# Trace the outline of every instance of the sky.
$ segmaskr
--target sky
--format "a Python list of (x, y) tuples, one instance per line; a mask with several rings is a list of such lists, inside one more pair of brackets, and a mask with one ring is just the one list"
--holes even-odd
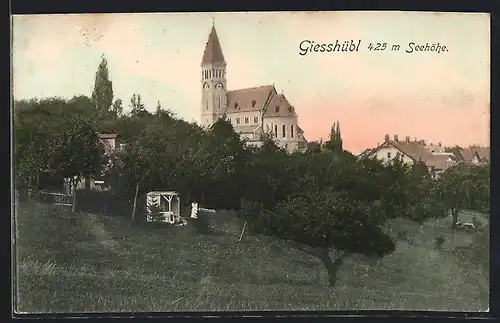
[[(374, 12), (260, 12), (256, 13), (190, 13), (124, 14), (35, 15), (13, 16), (13, 90), (15, 100), (56, 96), (68, 98), (78, 95), (91, 95), (96, 71), (102, 56), (106, 57), (115, 97), (123, 100), (126, 111), (133, 92), (140, 94), (148, 110), (154, 111), (158, 102), (187, 121), (199, 121), (201, 98), (201, 60), (210, 29), (215, 25), (227, 65), (228, 90), (274, 84), (278, 92), (284, 94), (295, 108), (299, 118), (299, 123), (309, 141), (327, 139), (333, 122), (339, 120), (345, 149), (357, 153), (383, 142), (385, 134), (415, 138), (445, 145), (489, 145), (490, 79), (490, 18), (488, 14), (472, 13)], [(300, 56), (299, 44), (305, 40), (328, 44), (348, 40), (361, 41), (358, 52), (312, 52)], [(440, 43), (448, 51), (407, 53), (410, 41), (420, 45)], [(368, 46), (378, 42), (387, 44), (385, 51), (369, 51)], [(400, 50), (391, 50), (393, 45), (401, 45)]]

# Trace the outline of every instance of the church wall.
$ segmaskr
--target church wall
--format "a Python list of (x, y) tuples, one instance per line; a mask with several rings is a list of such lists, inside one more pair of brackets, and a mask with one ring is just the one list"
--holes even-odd
[[(264, 117), (263, 125), (265, 132), (271, 131), (274, 137), (281, 141), (294, 141), (299, 139), (297, 135), (298, 131), (297, 123), (298, 123), (297, 117)], [(285, 124), (285, 137), (283, 137), (282, 128)], [(275, 124), (277, 127), (277, 138), (275, 135)], [(293, 138), (291, 135), (291, 127), (293, 124)]]
[[(260, 125), (261, 119), (261, 112), (259, 111), (248, 111), (250, 112), (244, 111), (246, 112), (231, 113), (227, 114), (227, 118), (230, 119), (230, 123), (234, 126), (250, 126), (255, 125), (256, 127)], [(237, 118), (239, 118), (240, 122), (241, 123), (237, 124)], [(248, 123), (245, 123), (245, 118), (248, 118)], [(253, 122), (256, 121), (258, 122)]]

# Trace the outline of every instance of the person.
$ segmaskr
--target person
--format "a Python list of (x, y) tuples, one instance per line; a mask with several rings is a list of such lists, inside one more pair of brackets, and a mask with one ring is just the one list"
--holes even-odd
[(191, 218), (197, 219), (195, 218), (197, 218), (198, 208), (198, 203), (196, 202), (192, 202), (191, 207)]

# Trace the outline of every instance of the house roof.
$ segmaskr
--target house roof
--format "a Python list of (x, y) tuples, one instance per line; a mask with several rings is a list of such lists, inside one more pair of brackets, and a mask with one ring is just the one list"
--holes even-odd
[(202, 60), (202, 64), (220, 63), (225, 65), (226, 63), (222, 51), (218, 37), (214, 26), (213, 25), (208, 38)]
[(429, 151), (422, 145), (417, 142), (413, 142), (389, 141), (391, 145), (392, 145), (397, 148), (401, 151), (409, 156), (413, 159), (417, 161), (424, 161), (432, 157), (434, 155)]
[(304, 133), (303, 129), (299, 126), (297, 124), (297, 133), (301, 135), (301, 141), (306, 142), (304, 143), (308, 143), (308, 141), (304, 135)]
[(490, 161), (490, 147), (479, 147), (481, 148), (476, 148), (476, 150), (480, 158), (485, 160)]
[(272, 98), (264, 114), (265, 117), (297, 117), (294, 109), (286, 98), (283, 94), (275, 94)]
[(437, 145), (431, 145), (433, 144), (424, 146), (428, 151), (436, 153), (444, 153), (445, 151), (445, 147)]
[(273, 85), (266, 85), (262, 86), (235, 90), (227, 91), (227, 104), (226, 113), (246, 112), (257, 111), (263, 110), (266, 103), (271, 94), (276, 92)]
[(460, 151), (462, 158), (465, 162), (470, 162), (472, 161), (474, 157), (477, 152), (474, 149), (470, 148), (464, 148), (466, 149), (461, 149)]
[(453, 161), (447, 161), (451, 158), (450, 157), (449, 155), (432, 155), (434, 156), (427, 157), (425, 161), (425, 165), (432, 167), (437, 170), (445, 170), (450, 167), (454, 165), (456, 163)]
[(100, 133), (99, 135), (98, 133), (98, 138), (101, 139), (114, 139), (118, 136), (117, 134), (109, 133)]

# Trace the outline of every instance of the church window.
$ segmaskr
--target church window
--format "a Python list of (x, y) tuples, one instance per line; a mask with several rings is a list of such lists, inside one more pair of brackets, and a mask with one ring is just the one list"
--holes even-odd
[(289, 113), (290, 112), (294, 111), (293, 110), (293, 109), (290, 105), (288, 108)]
[(236, 124), (240, 124), (240, 118), (236, 118)]
[(235, 110), (238, 106), (238, 102), (235, 102), (234, 105)]
[(282, 137), (285, 138), (286, 136), (286, 127), (284, 124), (282, 127)]
[(277, 125), (274, 125), (274, 131), (275, 137), (277, 137), (278, 131)]
[(249, 122), (249, 118), (247, 117), (244, 118), (245, 124), (248, 124)]
[(258, 123), (258, 117), (256, 116), (254, 116), (254, 123)]
[(256, 102), (254, 99), (252, 102), (252, 106), (253, 108), (256, 104)]
[(278, 112), (279, 112), (280, 107), (278, 105), (275, 107), (275, 111)]
[(387, 152), (387, 158), (390, 159), (391, 159), (391, 152)]
[(294, 136), (294, 127), (292, 124), (290, 127), (290, 135), (292, 139)]

